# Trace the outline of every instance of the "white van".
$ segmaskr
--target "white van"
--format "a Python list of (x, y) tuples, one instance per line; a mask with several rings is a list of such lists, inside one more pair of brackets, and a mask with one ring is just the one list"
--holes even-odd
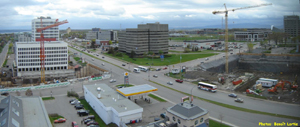
[(138, 73), (140, 73), (140, 69), (138, 68), (134, 68), (133, 72)]

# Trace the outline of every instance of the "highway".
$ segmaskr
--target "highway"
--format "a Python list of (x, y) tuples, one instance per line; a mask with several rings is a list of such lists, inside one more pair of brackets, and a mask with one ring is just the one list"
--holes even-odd
[(10, 43), (7, 43), (4, 48), (3, 48), (1, 53), (0, 54), (1, 58), (0, 56), (0, 63), (1, 67), (0, 68), (1, 68), (6, 58), (7, 52), (8, 52), (8, 48)]
[[(205, 91), (199, 90), (193, 84), (185, 82), (181, 83), (175, 83), (174, 79), (168, 77), (163, 75), (165, 73), (170, 70), (169, 69), (161, 71), (150, 71), (150, 79), (161, 84), (169, 86), (166, 83), (171, 80), (174, 84), (172, 87), (176, 89), (187, 93), (191, 93), (191, 89), (194, 96), (196, 96), (227, 104), (255, 110), (273, 113), (295, 116), (300, 117), (300, 106), (298, 105), (288, 104), (268, 101), (264, 100), (249, 98), (242, 95), (237, 95), (244, 99), (245, 103), (235, 103), (233, 98), (228, 97), (228, 92), (219, 91), (216, 93), (212, 93)], [(300, 123), (300, 121), (282, 118), (263, 115), (256, 114), (233, 110), (195, 99), (193, 103), (208, 110), (209, 110), (210, 116), (219, 119), (221, 113), (224, 117), (223, 120), (238, 126), (250, 126), (248, 127), (258, 126), (259, 122), (273, 123), (274, 122), (287, 122), (291, 123), (295, 122)], [(187, 95), (184, 95), (166, 88), (155, 84), (148, 81), (148, 77), (149, 73), (141, 72), (140, 74), (134, 73), (130, 73), (129, 80), (130, 83), (138, 85), (143, 84), (149, 84), (159, 89), (155, 93), (165, 98), (173, 103), (180, 103), (180, 98)], [(110, 71), (112, 71), (114, 79), (118, 79), (116, 84), (124, 82), (123, 76), (124, 70), (120, 68), (105, 62), (96, 59), (93, 62), (90, 57), (84, 54), (81, 55), (86, 59), (86, 61)], [(120, 66), (123, 62), (108, 57), (104, 57), (105, 60)], [(73, 89), (80, 91), (81, 89), (81, 85), (73, 85)], [(78, 52), (70, 47), (69, 50), (73, 52)], [(155, 74), (158, 75), (158, 79), (151, 76)], [(128, 65), (126, 65), (123, 69), (129, 69)], [(100, 54), (99, 58), (102, 59), (102, 55)], [(103, 67), (101, 63), (106, 63)], [(131, 65), (131, 71), (133, 68)]]

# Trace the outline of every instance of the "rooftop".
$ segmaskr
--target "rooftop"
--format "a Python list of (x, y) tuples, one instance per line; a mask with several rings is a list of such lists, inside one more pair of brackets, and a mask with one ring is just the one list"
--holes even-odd
[(191, 120), (199, 117), (204, 115), (208, 113), (208, 111), (207, 110), (194, 105), (192, 103), (184, 102), (185, 103), (180, 103), (171, 107), (170, 106), (167, 110), (168, 112), (177, 116), (183, 119), (190, 120), (191, 118)]
[[(6, 113), (8, 115), (3, 115), (3, 117), (7, 117), (7, 119), (15, 118), (13, 119), (9, 125), (11, 126), (13, 125), (17, 125), (27, 127), (52, 127), (52, 125), (50, 122), (47, 111), (46, 110), (43, 102), (41, 98), (33, 96), (29, 97), (12, 96), (4, 97), (0, 96), (1, 103), (0, 105), (3, 105), (3, 103), (9, 102), (10, 108), (12, 112)], [(12, 114), (17, 114), (15, 115), (10, 115)]]
[(150, 92), (157, 91), (157, 88), (154, 87), (150, 85), (146, 84), (142, 85), (140, 85), (136, 86), (123, 88), (119, 89), (117, 89), (118, 92), (125, 96), (129, 96), (141, 94)]
[(84, 85), (88, 91), (89, 90), (95, 97), (98, 97), (99, 90), (98, 92), (97, 89), (99, 86), (101, 89), (101, 93), (100, 91), (101, 97), (102, 98), (98, 99), (106, 108), (110, 107), (116, 110), (119, 114), (125, 112), (135, 110), (143, 110), (143, 108), (128, 99), (120, 94), (116, 91), (112, 89), (107, 85), (102, 83), (98, 84)]
[[(62, 41), (52, 41), (50, 42), (48, 41), (43, 42), (46, 44), (68, 44), (66, 42)], [(40, 42), (38, 41), (34, 41), (30, 42), (14, 42), (19, 45), (22, 44), (26, 45), (25, 44), (27, 45), (28, 44), (40, 44)]]

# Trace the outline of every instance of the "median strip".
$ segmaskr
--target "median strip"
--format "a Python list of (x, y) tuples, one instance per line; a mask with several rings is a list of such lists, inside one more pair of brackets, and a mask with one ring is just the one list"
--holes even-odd
[[(291, 116), (279, 114), (271, 113), (260, 111), (244, 108), (231, 105), (222, 103), (215, 101), (210, 100), (193, 95), (193, 97), (198, 99), (204, 101), (214, 104), (227, 108), (237, 110), (246, 112), (259, 114), (273, 116), (278, 117), (291, 119), (300, 120), (300, 117)], [(150, 82), (154, 83), (161, 86), (172, 90), (186, 95), (189, 96), (191, 96), (191, 94), (183, 92), (167, 86), (161, 84), (150, 80)]]

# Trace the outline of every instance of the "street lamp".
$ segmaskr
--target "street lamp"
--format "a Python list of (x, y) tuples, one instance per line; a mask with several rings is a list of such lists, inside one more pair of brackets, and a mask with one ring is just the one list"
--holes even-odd
[(193, 100), (193, 94), (192, 93), (193, 89), (198, 85), (195, 85), (191, 90), (191, 95), (192, 99), (191, 97), (191, 104)]

